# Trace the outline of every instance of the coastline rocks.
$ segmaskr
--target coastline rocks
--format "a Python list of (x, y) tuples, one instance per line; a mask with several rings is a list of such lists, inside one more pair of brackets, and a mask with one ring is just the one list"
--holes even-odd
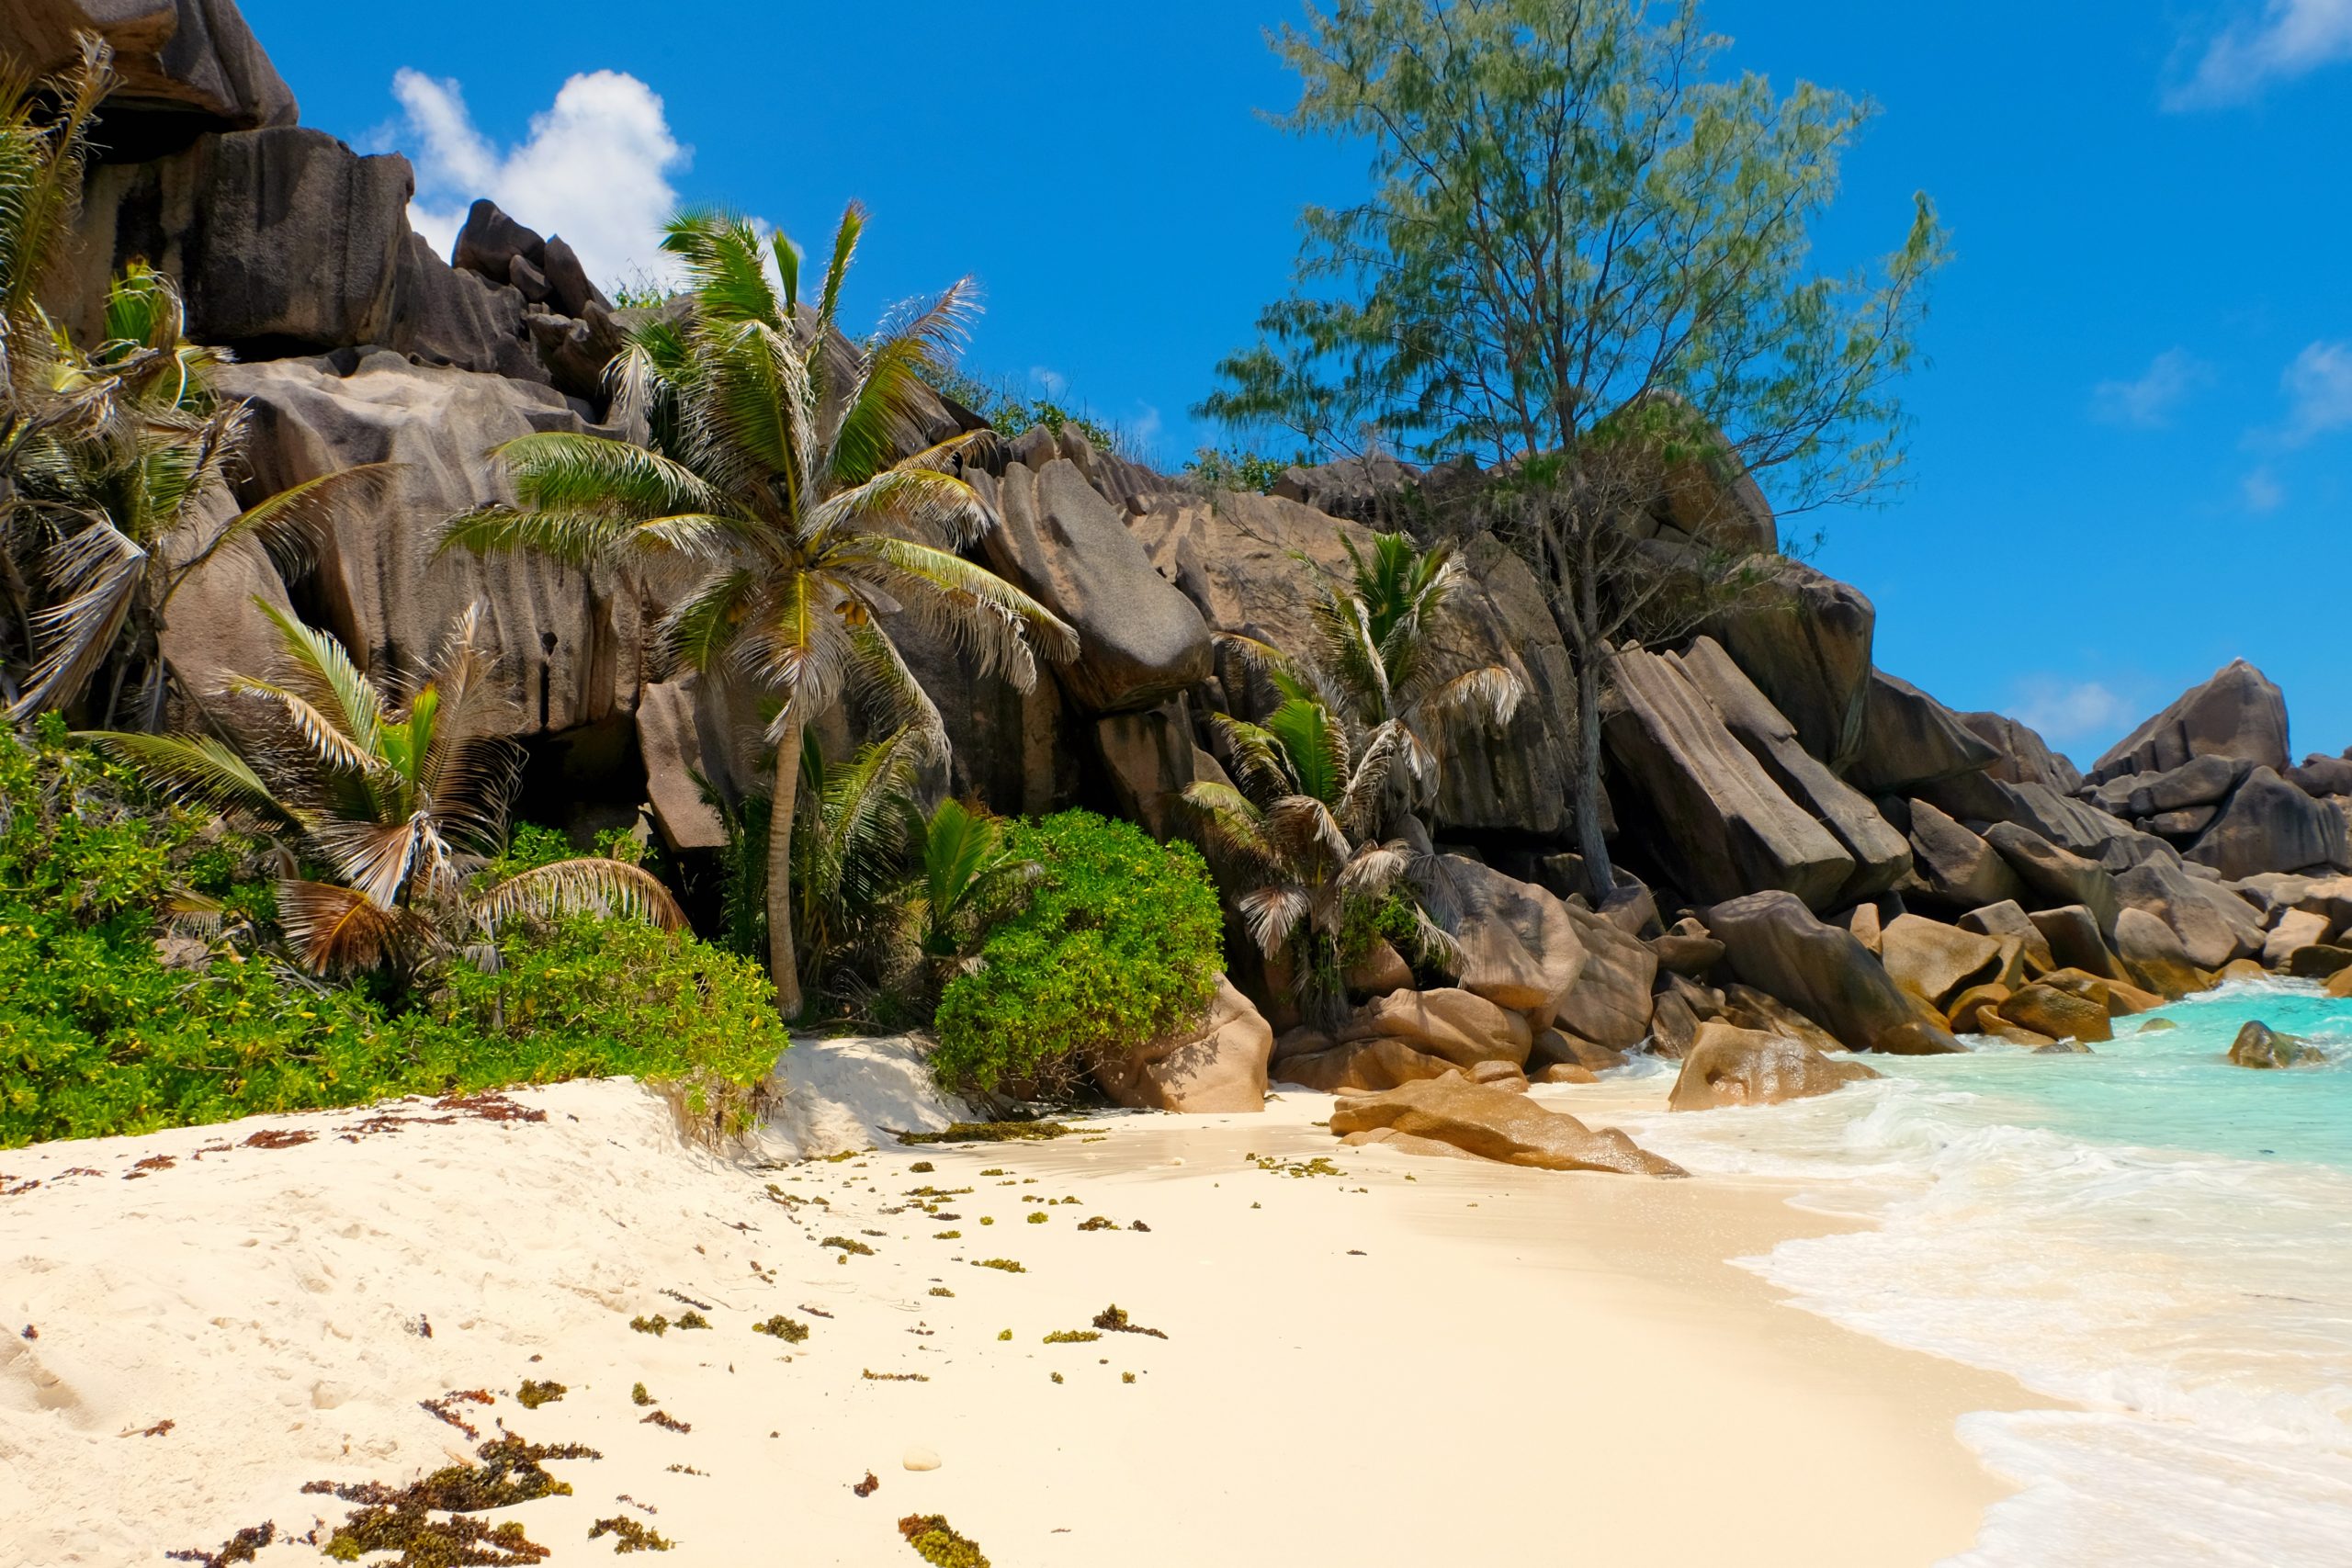
[(2298, 1037), (2276, 1032), (2258, 1021), (2249, 1021), (2243, 1026), (2228, 1052), (2227, 1058), (2233, 1066), (2260, 1070), (2278, 1069), (2324, 1059), (2321, 1053), (2304, 1044)]
[(1996, 1010), (2001, 1019), (2054, 1041), (2071, 1038), (2087, 1043), (2105, 1042), (2113, 1038), (2109, 1012), (2105, 1003), (2062, 988), (2044, 980), (2027, 985)]
[(1410, 1139), (1442, 1143), (1487, 1160), (1543, 1169), (1602, 1171), (1656, 1176), (1687, 1175), (1673, 1163), (1640, 1148), (1617, 1129), (1592, 1130), (1573, 1117), (1549, 1111), (1521, 1093), (1479, 1084), (1455, 1074), (1376, 1094), (1342, 1099), (1333, 1106), (1329, 1129), (1354, 1147)]
[(1882, 964), (1849, 931), (1820, 921), (1789, 892), (1764, 892), (1716, 905), (1703, 915), (1708, 928), (1726, 947), (1726, 962), (1743, 982), (1792, 1007), (1826, 1029), (1849, 1050), (1878, 1050), (1883, 1040), (1913, 1049), (1955, 1052), (1966, 1049), (1939, 1026), (1923, 1022), (1920, 1004), (1908, 999)]
[(2106, 980), (2128, 982), (2129, 977), (2122, 964), (2109, 949), (2091, 912), (2082, 905), (2070, 905), (2035, 912), (2030, 919), (2043, 936), (2058, 969), (2076, 969)]
[(2137, 907), (2127, 907), (2119, 914), (2115, 936), (2115, 953), (2129, 972), (2144, 988), (2174, 1000), (2206, 988), (2209, 976), (2192, 961), (2174, 931), (2156, 917)]
[(1587, 955), (1580, 974), (1551, 1012), (1559, 1029), (1612, 1049), (1626, 1050), (1637, 1046), (1650, 1031), (1653, 989), (1658, 965), (1656, 954), (1643, 942), (1605, 918), (1564, 905)]
[(1990, 777), (2008, 784), (2040, 784), (2064, 795), (2074, 795), (2083, 785), (2082, 774), (2069, 759), (2051, 750), (2040, 733), (2018, 720), (1991, 711), (1955, 714), (1962, 725), (1996, 751), (1996, 760), (1986, 771)]
[[(1458, 911), (1451, 930), (1463, 957), (1457, 976), (1460, 987), (1510, 1011), (1552, 1014), (1572, 997), (1589, 965), (1588, 944), (1598, 945), (1606, 939), (1581, 931), (1568, 906), (1544, 888), (1516, 880), (1475, 861), (1450, 854), (1439, 856), (1439, 868)], [(1643, 976), (1641, 988), (1645, 997), (1649, 977)]]
[(232, 0), (13, 0), (0, 10), (0, 55), (42, 75), (62, 68), (76, 59), (76, 32), (94, 32), (111, 45), (117, 82), (105, 105), (106, 141), (119, 147), (130, 133), (168, 134), (153, 121), (182, 121), (198, 130), (242, 130), (294, 124), (298, 115), (296, 100)]
[(2264, 942), (2264, 929), (2256, 909), (2245, 899), (2191, 873), (2184, 865), (2151, 863), (2131, 868), (2114, 879), (2119, 900), (2154, 915), (2173, 930), (2190, 958), (2200, 969), (2218, 969), (2233, 959), (2260, 952)]
[(1804, 750), (1835, 771), (1843, 772), (1861, 745), (1876, 612), (1861, 592), (1798, 561), (1776, 562), (1772, 580), (1713, 614), (1704, 627), (1776, 709), (1788, 719)]
[(2315, 943), (2298, 948), (2289, 954), (2285, 965), (2285, 973), (2293, 978), (2328, 981), (2352, 965), (2352, 949), (2334, 944)]
[(1728, 899), (1758, 887), (1786, 889), (1809, 908), (1825, 908), (1855, 875), (1855, 860), (1827, 829), (1787, 796), (1751, 753), (1733, 738), (1713, 704), (1673, 657), (1627, 649), (1613, 663), (1615, 678), (1603, 733), (1614, 766), (1634, 785), (1660, 826), (1653, 847), (1680, 885), (1698, 899)]
[(1623, 1066), (1629, 1059), (1627, 1053), (1555, 1028), (1546, 1028), (1534, 1034), (1527, 1064), (1531, 1072), (1554, 1066), (1569, 1066), (1584, 1072), (1594, 1074)]
[(1963, 911), (2006, 901), (2021, 901), (2027, 895), (2025, 886), (2006, 860), (1984, 840), (1928, 802), (1916, 799), (1910, 803), (1910, 845), (1917, 868), (1936, 902)]
[(2188, 860), (2214, 868), (2227, 881), (2264, 873), (2309, 871), (2312, 869), (2352, 870), (2352, 841), (2348, 841), (2346, 818), (2324, 801), (2314, 799), (2267, 767), (2256, 767), (2231, 798), (2220, 817), (2187, 853)]
[(1188, 1113), (1256, 1112), (1263, 1110), (1273, 1037), (1271, 1027), (1246, 997), (1221, 975), (1216, 993), (1200, 1024), (1173, 1032), (1132, 1053), (1096, 1059), (1096, 1079), (1115, 1102), (1126, 1108)]
[(1998, 969), (2002, 944), (1994, 938), (1960, 930), (1906, 913), (1897, 917), (1883, 929), (1879, 952), (1885, 969), (1896, 984), (1941, 1010), (1948, 998)]
[(1374, 1038), (1278, 1056), (1269, 1073), (1272, 1080), (1325, 1093), (1382, 1091), (1410, 1082), (1458, 1073), (1461, 1069), (1449, 1060), (1418, 1050), (1400, 1039)]
[(1204, 680), (1211, 672), (1209, 632), (1194, 604), (1160, 577), (1118, 511), (1095, 491), (1076, 464), (1057, 457), (1035, 472), (1017, 463), (1007, 466), (1000, 480), (975, 475), (976, 483), (1000, 513), (1001, 524), (983, 536), (982, 548), (992, 567), (1076, 628), (1080, 641), (1079, 658), (1056, 669), (1056, 680), (1081, 707), (1099, 713), (1150, 707)]
[(1338, 1032), (1337, 1044), (1345, 1046), (1376, 1039), (1396, 1041), (1465, 1071), (1487, 1060), (1501, 1060), (1523, 1068), (1532, 1048), (1532, 1032), (1526, 1018), (1463, 988), (1439, 988), (1427, 991), (1399, 990), (1368, 1003)]
[(2214, 755), (2193, 758), (2172, 770), (2129, 774), (2109, 780), (2094, 789), (2090, 798), (2098, 807), (2119, 818), (2150, 818), (2219, 805), (2252, 770), (2252, 764), (2233, 758)]
[(1770, 1104), (1832, 1092), (1852, 1082), (1881, 1076), (1859, 1061), (1833, 1061), (1800, 1040), (1739, 1029), (1718, 1021), (1702, 1024), (1683, 1060), (1681, 1070), (1668, 1100), (1670, 1111), (1698, 1111), (1727, 1106)]
[(2278, 917), (2264, 944), (2260, 959), (2266, 967), (2275, 970), (2283, 968), (2290, 954), (2300, 948), (2324, 942), (2329, 934), (2330, 923), (2326, 915), (2297, 908), (2285, 910)]
[(2090, 910), (2101, 932), (2111, 929), (2120, 904), (2113, 876), (2098, 865), (2056, 845), (2037, 832), (2014, 823), (1996, 823), (1987, 832), (1986, 839), (2033, 893), (2052, 905), (2082, 905)]
[(1984, 772), (2000, 759), (1995, 749), (1969, 730), (1954, 713), (1915, 686), (1874, 669), (1866, 695), (1863, 741), (1845, 776), (1857, 788), (1870, 795), (1904, 794), (1935, 782)]
[(2282, 693), (2253, 666), (2242, 659), (2232, 662), (2147, 720), (2100, 758), (2086, 777), (2098, 784), (2132, 773), (2170, 772), (2196, 758), (2220, 757), (2282, 772), (2289, 764), (2287, 715)]

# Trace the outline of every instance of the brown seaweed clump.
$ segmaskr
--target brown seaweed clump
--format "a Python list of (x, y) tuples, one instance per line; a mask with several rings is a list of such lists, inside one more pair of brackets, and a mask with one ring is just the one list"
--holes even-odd
[(259, 1550), (273, 1544), (277, 1531), (274, 1522), (266, 1522), (258, 1526), (240, 1529), (216, 1551), (209, 1551), (199, 1549), (166, 1551), (165, 1560), (198, 1563), (203, 1568), (232, 1568), (235, 1564), (254, 1562)]
[(943, 1515), (909, 1515), (899, 1521), (899, 1531), (918, 1555), (936, 1568), (990, 1568), (989, 1562), (976, 1543), (954, 1529)]
[(616, 1538), (614, 1550), (616, 1555), (640, 1551), (664, 1551), (673, 1550), (674, 1543), (645, 1526), (623, 1515), (594, 1521), (587, 1539), (594, 1540), (609, 1534)]
[(545, 1561), (550, 1551), (529, 1540), (521, 1525), (511, 1520), (494, 1527), (471, 1515), (571, 1492), (571, 1486), (544, 1470), (546, 1460), (600, 1459), (598, 1451), (578, 1444), (539, 1445), (503, 1432), (477, 1450), (481, 1464), (447, 1466), (409, 1484), (311, 1483), (301, 1490), (359, 1505), (320, 1550), (332, 1560), (355, 1562), (374, 1553), (397, 1553), (391, 1568), (523, 1568)]

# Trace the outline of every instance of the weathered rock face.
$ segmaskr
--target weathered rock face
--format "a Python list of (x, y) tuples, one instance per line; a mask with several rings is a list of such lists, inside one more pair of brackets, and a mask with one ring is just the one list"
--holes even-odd
[(2029, 895), (2022, 881), (1990, 843), (1923, 799), (1910, 803), (1910, 840), (1917, 869), (1935, 902), (1948, 908), (1964, 911), (2005, 901), (2021, 901)]
[(1183, 790), (1203, 778), (1229, 783), (1217, 762), (1195, 746), (1185, 704), (1181, 699), (1147, 711), (1110, 715), (1094, 721), (1095, 742), (1121, 816), (1143, 825), (1152, 835), (1165, 840), (1193, 825), (1182, 799)]
[(2096, 787), (2091, 797), (2098, 807), (2119, 817), (2138, 818), (2212, 805), (2224, 801), (2254, 765), (2238, 759), (2216, 755), (2193, 758), (2170, 771), (2131, 773), (2112, 778)]
[(1996, 713), (1974, 712), (1955, 715), (1966, 729), (1993, 748), (1998, 755), (1987, 771), (1996, 780), (2012, 784), (2032, 784), (2041, 785), (2070, 796), (2083, 786), (2081, 773), (2068, 758), (2052, 750), (2039, 733), (2022, 722)]
[(2265, 932), (2253, 907), (2234, 894), (2188, 874), (2179, 866), (2151, 863), (2129, 870), (2115, 878), (2117, 896), (2123, 904), (2154, 914), (2175, 932), (2191, 961), (2201, 969), (2217, 970), (2236, 958), (2261, 951)]
[(1439, 859), (1446, 887), (1460, 910), (1452, 931), (1462, 950), (1461, 987), (1507, 1010), (1552, 1015), (1571, 998), (1588, 966), (1587, 947), (1566, 905), (1544, 889), (1509, 877), (1479, 863), (1447, 854)]
[(2015, 823), (1994, 824), (1985, 838), (2042, 903), (2050, 905), (2081, 904), (2091, 909), (2102, 931), (2111, 930), (2120, 901), (2113, 877), (2097, 864), (2055, 845), (2042, 836)]
[(2290, 954), (2300, 948), (2326, 941), (2329, 923), (2324, 914), (2296, 908), (2282, 913), (2266, 939), (2261, 956), (2266, 967), (2283, 970)]
[(2288, 781), (2313, 796), (2337, 795), (2352, 797), (2352, 755), (2332, 756), (2315, 753), (2307, 756), (2302, 763), (2283, 773)]
[(1784, 794), (1828, 829), (1855, 862), (1855, 871), (1838, 895), (1840, 901), (1867, 898), (1896, 886), (1912, 868), (1911, 848), (1869, 801), (1804, 749), (1794, 729), (1713, 639), (1702, 637), (1679, 657), (1684, 671), (1714, 705), (1732, 735), (1752, 754)]
[(1270, 1073), (1275, 1081), (1325, 1093), (1377, 1091), (1463, 1070), (1446, 1059), (1418, 1049), (1402, 1039), (1377, 1037), (1341, 1044), (1325, 1044), (1319, 1049), (1278, 1055)]
[[(1905, 1030), (1923, 1026), (1920, 1005), (1908, 1000), (1883, 964), (1849, 931), (1821, 922), (1792, 894), (1768, 891), (1716, 905), (1703, 915), (1708, 928), (1726, 947), (1726, 962), (1744, 982), (1792, 1007), (1825, 1028), (1849, 1050), (1869, 1051), (1894, 1042)], [(1905, 1044), (1928, 1043), (1955, 1052), (1965, 1048), (1939, 1027)]]
[(2300, 872), (2313, 869), (2352, 870), (2352, 842), (2348, 842), (2345, 818), (2323, 802), (2313, 799), (2267, 766), (2257, 766), (2233, 795), (2220, 817), (2188, 852), (2188, 860), (2212, 867), (2230, 881), (2266, 872)]
[(1948, 998), (1968, 985), (1984, 979), (1997, 970), (2001, 951), (1999, 941), (1907, 914), (1897, 917), (1883, 929), (1880, 954), (1887, 973), (1899, 986), (1941, 1010)]
[(1387, 1092), (1341, 1100), (1334, 1107), (1329, 1126), (1344, 1142), (1359, 1146), (1414, 1139), (1441, 1143), (1499, 1163), (1553, 1170), (1586, 1170), (1662, 1176), (1687, 1174), (1671, 1162), (1643, 1150), (1616, 1129), (1591, 1130), (1573, 1117), (1549, 1111), (1519, 1093), (1452, 1076), (1413, 1083)]
[(1572, 906), (1565, 906), (1588, 957), (1576, 982), (1552, 1011), (1560, 1029), (1613, 1050), (1631, 1050), (1650, 1032), (1652, 989), (1657, 969), (1657, 958), (1648, 945), (1603, 917)]
[(726, 828), (718, 811), (705, 797), (695, 775), (710, 782), (725, 778), (724, 762), (706, 756), (695, 712), (699, 677), (690, 674), (680, 680), (650, 683), (642, 688), (637, 716), (637, 730), (647, 775), (647, 797), (654, 825), (672, 852), (721, 849), (727, 842)]
[[(1521, 561), (1492, 540), (1475, 542), (1464, 557), (1473, 585), (1453, 601), (1453, 620), (1432, 641), (1443, 668), (1465, 670), (1498, 663), (1519, 678), (1523, 695), (1513, 721), (1500, 732), (1454, 736), (1437, 807), (1439, 819), (1453, 827), (1560, 840), (1569, 831), (1574, 692), (1570, 665), (1542, 590)], [(1129, 527), (1161, 576), (1180, 589), (1216, 631), (1254, 637), (1290, 651), (1314, 647), (1310, 613), (1322, 589), (1322, 574), (1337, 575), (1348, 570), (1342, 536), (1368, 547), (1370, 531), (1281, 497), (1219, 492), (1209, 498), (1164, 491), (1138, 496)], [(1231, 661), (1222, 673), (1236, 713), (1256, 712), (1252, 682)]]
[[(0, 13), (0, 53), (43, 75), (66, 66), (77, 56), (76, 33), (92, 31), (112, 46), (118, 85), (107, 99), (107, 143), (119, 147), (130, 121), (185, 121), (192, 130), (244, 130), (290, 125), (297, 119), (297, 102), (232, 0), (12, 0)], [(141, 124), (142, 141), (168, 133), (161, 125)]]
[(1402, 1041), (1416, 1050), (1465, 1070), (1487, 1060), (1503, 1060), (1523, 1067), (1532, 1046), (1532, 1032), (1525, 1018), (1466, 990), (1448, 987), (1423, 991), (1401, 990), (1369, 1002), (1339, 1032), (1338, 1042), (1342, 1045), (1376, 1038)]
[(1183, 692), (1211, 673), (1209, 630), (1193, 604), (1156, 573), (1142, 546), (1128, 533), (1121, 514), (1094, 491), (1077, 465), (1057, 457), (1035, 473), (1019, 463), (1008, 465), (1000, 479), (976, 479), (1002, 519), (982, 542), (992, 568), (1075, 626), (1081, 641), (1079, 659), (1057, 671), (1057, 679), (1078, 705), (1099, 714), (1148, 707)]
[(2277, 1032), (2258, 1021), (2249, 1021), (2241, 1030), (2228, 1054), (2228, 1061), (2239, 1066), (2267, 1070), (2293, 1066), (2302, 1063), (2324, 1060), (2323, 1055), (2296, 1037)]
[(1872, 671), (1866, 698), (1863, 740), (1847, 771), (1848, 781), (1867, 794), (1907, 794), (1928, 783), (1986, 771), (1999, 760), (1999, 752), (1967, 729), (1957, 715), (1917, 688), (1882, 671)]
[(2238, 659), (2151, 717), (2099, 759), (2086, 776), (2091, 783), (2101, 784), (2132, 773), (2170, 772), (2199, 757), (2221, 757), (2281, 772), (2289, 765), (2287, 716), (2282, 693), (2252, 665)]
[(529, 341), (525, 323), (526, 300), (517, 290), (447, 265), (422, 237), (410, 233), (403, 244), (384, 333), (385, 345), (423, 364), (451, 367), (545, 383), (551, 379)]
[(1668, 1100), (1669, 1111), (1700, 1111), (1729, 1106), (1770, 1104), (1829, 1093), (1854, 1082), (1881, 1076), (1860, 1062), (1833, 1061), (1801, 1041), (1712, 1021), (1702, 1025), (1683, 1059), (1682, 1067)]
[(2026, 985), (1998, 1009), (2002, 1019), (2054, 1041), (2071, 1038), (2086, 1043), (2107, 1042), (2113, 1037), (2108, 1008), (2098, 1002), (2042, 981)]
[(1202, 1022), (1153, 1042), (1133, 1053), (1099, 1059), (1094, 1066), (1098, 1080), (1115, 1102), (1129, 1108), (1191, 1113), (1257, 1112), (1263, 1110), (1273, 1035), (1264, 1018), (1228, 980), (1220, 976), (1217, 993)]
[(1797, 561), (1779, 563), (1772, 581), (1713, 615), (1704, 627), (1794, 729), (1804, 750), (1837, 771), (1845, 770), (1861, 746), (1874, 629), (1875, 609), (1860, 592)]
[(1298, 502), (1329, 515), (1374, 526), (1395, 527), (1399, 499), (1408, 485), (1420, 477), (1419, 468), (1383, 454), (1306, 467), (1293, 467), (1282, 475), (1270, 492), (1276, 497)]
[(1756, 888), (1786, 889), (1810, 908), (1826, 908), (1855, 876), (1856, 861), (1825, 827), (1790, 799), (1752, 755), (1733, 738), (1713, 704), (1673, 658), (1628, 649), (1615, 660), (1612, 706), (1604, 726), (1611, 761), (1644, 798), (1659, 825), (1652, 848), (1691, 896), (1703, 899), (1729, 898)]
[(552, 389), (449, 369), (418, 367), (383, 352), (368, 356), (345, 377), (324, 360), (288, 360), (226, 367), (216, 381), (222, 395), (248, 400), (254, 416), (249, 502), (280, 489), (363, 462), (401, 464), (388, 500), (369, 515), (345, 519), (327, 538), (311, 592), (312, 619), (334, 631), (377, 680), (396, 679), (420, 667), (468, 604), (483, 603), (523, 736), (575, 729), (634, 707), (642, 662), (639, 596), (633, 586), (604, 571), (583, 573), (531, 555), (480, 559), (459, 553), (434, 558), (439, 525), (460, 510), (512, 495), (486, 452), (503, 441), (535, 431), (588, 429)]
[(395, 154), (364, 158), (322, 131), (287, 126), (201, 138), (182, 152), (146, 163), (100, 165), (89, 173), (74, 263), (54, 293), (77, 341), (95, 342), (108, 278), (133, 257), (142, 257), (180, 282), (190, 340), (281, 354), (384, 343), (397, 274), (408, 249), (406, 209), (414, 184), (408, 162)]
[(2035, 912), (2030, 919), (2043, 936), (2058, 969), (2075, 969), (2106, 980), (2130, 982), (2126, 970), (2109, 948), (2093, 912), (2082, 905), (2070, 905)]

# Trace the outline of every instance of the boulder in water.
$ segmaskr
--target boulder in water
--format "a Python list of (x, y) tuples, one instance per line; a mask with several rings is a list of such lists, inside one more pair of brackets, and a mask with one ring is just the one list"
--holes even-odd
[(2243, 1026), (2228, 1053), (2228, 1061), (2242, 1067), (2263, 1070), (2282, 1068), (2322, 1059), (2321, 1054), (2295, 1036), (2276, 1032), (2259, 1021), (2250, 1021)]
[(1702, 1025), (1687, 1054), (1668, 1103), (1672, 1111), (1693, 1111), (1739, 1105), (1761, 1105), (1830, 1093), (1852, 1082), (1881, 1076), (1861, 1062), (1832, 1059), (1801, 1041), (1712, 1021)]

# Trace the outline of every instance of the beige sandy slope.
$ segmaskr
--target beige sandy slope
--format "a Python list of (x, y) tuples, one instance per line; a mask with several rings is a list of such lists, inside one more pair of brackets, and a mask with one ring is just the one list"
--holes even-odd
[[(915, 1150), (757, 1172), (680, 1147), (660, 1104), (628, 1082), (523, 1093), (544, 1122), (451, 1120), (412, 1103), (401, 1123), (345, 1139), (354, 1113), (291, 1118), (0, 1154), (0, 1564), (148, 1563), (268, 1519), (297, 1534), (348, 1507), (300, 1489), (311, 1480), (401, 1482), (468, 1455), (469, 1441), (418, 1405), (452, 1390), (486, 1388), (496, 1403), (455, 1407), (484, 1430), (594, 1446), (605, 1457), (552, 1465), (576, 1490), (507, 1512), (561, 1564), (608, 1559), (590, 1523), (628, 1514), (678, 1542), (663, 1563), (916, 1563), (893, 1527), (908, 1512), (944, 1513), (1003, 1568), (1351, 1563), (1926, 1564), (1967, 1544), (1995, 1488), (1950, 1435), (1957, 1413), (2015, 1401), (2015, 1386), (1852, 1337), (1786, 1307), (1723, 1259), (1817, 1225), (1765, 1189), (1519, 1171), (1340, 1148), (1315, 1126), (1329, 1101), (1291, 1094), (1260, 1118), (1104, 1118), (1058, 1144)], [(1045, 1345), (1114, 1302), (1167, 1336)], [(632, 1333), (632, 1315), (685, 1312), (705, 1303), (711, 1330)], [(1283, 1175), (1244, 1159), (1330, 1156), (1344, 1177)], [(510, 1395), (526, 1376), (567, 1383), (563, 1400), (526, 1411)], [(813, 1330), (796, 1347), (749, 1331), (780, 1311)], [(646, 1424), (630, 1391), (639, 1381), (686, 1433)], [(287, 1126), (319, 1134), (292, 1148), (247, 1146), (254, 1133)], [(906, 1192), (970, 1187), (926, 1214)], [(261, 1564), (318, 1561), (311, 1547), (277, 1545)], [(944, 1462), (919, 1474), (900, 1463), (920, 1444)], [(842, 1264), (828, 1235), (875, 1248)], [(1020, 1260), (1021, 1275), (973, 1266), (987, 1257)]]

